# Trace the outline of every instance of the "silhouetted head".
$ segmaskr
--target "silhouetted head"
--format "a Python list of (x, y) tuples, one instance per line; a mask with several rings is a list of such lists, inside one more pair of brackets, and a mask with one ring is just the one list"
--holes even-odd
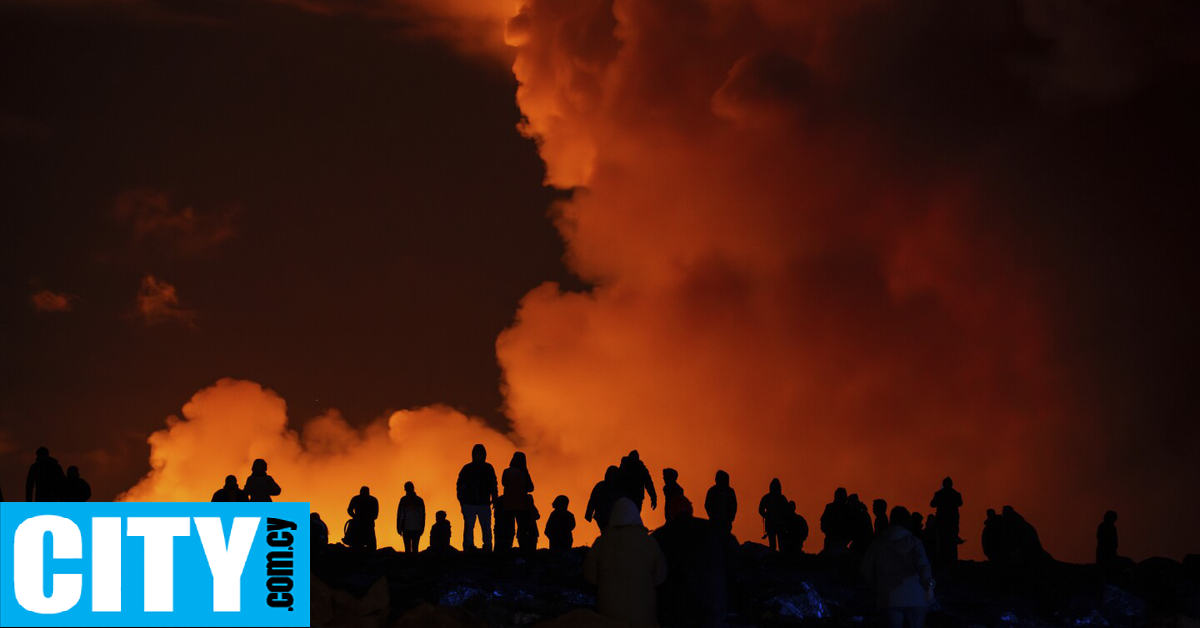
[(510, 467), (521, 469), (527, 469), (527, 462), (525, 452), (518, 451), (514, 453), (510, 462)]
[(665, 482), (676, 482), (679, 476), (678, 472), (672, 468), (664, 468), (662, 473)]
[(439, 510), (435, 514), (435, 520), (439, 522), (446, 520), (447, 516), (446, 511)]
[(77, 466), (69, 466), (67, 472), (67, 479), (79, 479), (79, 471)]
[(44, 447), (39, 447), (36, 451), (36, 458), (45, 458), (49, 456), (49, 452), (48, 448)]
[(694, 512), (693, 506), (689, 499), (682, 495), (676, 495), (670, 499), (666, 505), (665, 512), (665, 519), (669, 521), (682, 516), (692, 516)]
[(263, 459), (255, 459), (252, 465), (252, 473), (265, 473), (267, 470), (267, 462)]
[(607, 469), (605, 475), (605, 481), (610, 482), (614, 482), (618, 480), (620, 476), (620, 468), (614, 465), (610, 465)]
[(413, 494), (415, 487), (413, 482), (409, 481), (404, 484), (404, 489), (406, 494)]
[(640, 461), (640, 456), (639, 452), (635, 449), (636, 450), (631, 450), (627, 457), (632, 462)]
[(892, 509), (889, 519), (890, 525), (895, 526), (910, 527), (912, 523), (912, 517), (907, 508), (901, 506), (897, 506)]
[(773, 478), (769, 486), (769, 492), (772, 494), (781, 494), (781, 481), (777, 478)]
[(1110, 510), (1105, 513), (1104, 518), (1104, 522), (1110, 524), (1114, 524), (1117, 520), (1118, 516), (1115, 511)]
[(923, 520), (923, 515), (918, 512), (913, 512), (911, 515), (912, 523), (914, 528), (918, 528), (921, 527)]
[(935, 526), (936, 520), (936, 514), (931, 513), (926, 519), (925, 523), (927, 527), (932, 528)]
[(789, 501), (788, 508), (788, 509), (790, 513), (795, 513), (797, 509), (797, 507), (795, 501)]
[(483, 444), (475, 444), (472, 450), (472, 458), (473, 462), (482, 462), (486, 461), (486, 450)]
[(613, 527), (617, 527), (635, 525), (642, 525), (642, 521), (636, 505), (627, 497), (622, 497), (614, 503), (610, 514), (609, 525)]
[(988, 508), (986, 512), (986, 520), (992, 520), (998, 516), (996, 510)]
[(727, 472), (722, 470), (717, 470), (715, 477), (715, 483), (719, 486), (728, 487), (730, 483), (730, 477)]
[(321, 522), (322, 522), (321, 518), (319, 514), (319, 513), (314, 512), (310, 514), (310, 522), (314, 523)]
[(1003, 516), (1010, 517), (1015, 514), (1015, 509), (1010, 505), (1005, 505), (1002, 509)]
[(362, 486), (360, 489), (360, 495), (368, 495), (370, 494), (369, 489), (370, 488), (366, 486)]
[(237, 488), (237, 480), (236, 476), (232, 475), (227, 475), (225, 479), (225, 483), (224, 484), (225, 488)]
[(565, 495), (559, 495), (554, 499), (552, 503), (552, 507), (557, 510), (566, 510), (569, 505), (569, 498)]
[(834, 502), (840, 503), (847, 499), (847, 489), (840, 487), (835, 490), (834, 498)]
[(952, 488), (953, 484), (953, 480), (949, 477), (947, 477), (943, 479), (942, 484), (943, 488)]
[(882, 499), (876, 499), (873, 501), (872, 508), (873, 512), (878, 515), (885, 515), (887, 512), (887, 502)]
[(850, 494), (848, 497), (848, 502), (856, 505), (860, 502), (858, 494)]

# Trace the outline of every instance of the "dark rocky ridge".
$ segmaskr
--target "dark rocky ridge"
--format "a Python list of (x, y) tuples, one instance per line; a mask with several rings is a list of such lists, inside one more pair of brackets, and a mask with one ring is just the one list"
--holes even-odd
[[(532, 558), (422, 554), (412, 557), (387, 548), (368, 554), (335, 544), (313, 560), (314, 588), (313, 626), (443, 626), (447, 627), (608, 626), (608, 622), (585, 609), (594, 604), (594, 589), (582, 579), (582, 559), (588, 548), (577, 548), (561, 557), (542, 549)], [(1052, 562), (1022, 570), (1006, 570), (985, 562), (963, 561), (938, 577), (937, 603), (928, 616), (927, 625), (1011, 628), (1042, 626), (1200, 626), (1200, 560), (1191, 555), (1184, 563), (1161, 558), (1148, 559), (1118, 574), (1106, 577), (1094, 566)], [(756, 543), (742, 545), (732, 580), (729, 622), (730, 627), (823, 626), (874, 626), (872, 597), (848, 563), (808, 554), (792, 558), (779, 555)], [(332, 606), (326, 602), (330, 594), (337, 598)]]

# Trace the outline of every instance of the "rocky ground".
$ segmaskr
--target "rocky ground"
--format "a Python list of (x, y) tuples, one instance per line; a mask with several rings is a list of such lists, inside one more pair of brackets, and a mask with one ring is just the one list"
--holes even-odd
[[(451, 555), (400, 555), (390, 548), (364, 553), (333, 545), (314, 560), (312, 626), (462, 627), (603, 627), (612, 625), (589, 610), (595, 603), (595, 590), (582, 579), (583, 547), (561, 557), (544, 550), (531, 558)], [(1051, 562), (1037, 568), (1010, 571), (985, 563), (965, 561), (938, 575), (937, 603), (928, 616), (928, 626), (1020, 628), (1038, 626), (1200, 626), (1200, 557), (1192, 556), (1184, 563), (1158, 558), (1149, 559), (1115, 575), (1104, 578), (1094, 566)], [(785, 558), (756, 543), (742, 545), (733, 578), (728, 623), (730, 627), (823, 626), (874, 626), (871, 597), (848, 565), (813, 555)]]

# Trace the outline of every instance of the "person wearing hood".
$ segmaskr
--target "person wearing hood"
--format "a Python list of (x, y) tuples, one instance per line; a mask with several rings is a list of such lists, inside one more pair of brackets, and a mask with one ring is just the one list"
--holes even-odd
[(492, 505), (498, 501), (498, 484), (493, 466), (486, 462), (486, 450), (483, 444), (475, 444), (472, 450), (472, 461), (461, 468), (457, 480), (456, 489), (464, 520), (463, 539), (463, 550), (467, 552), (476, 550), (474, 542), (474, 531), (477, 520), (480, 525), (482, 537), (482, 547), (485, 552), (492, 550)]
[(661, 614), (664, 626), (698, 628), (718, 628), (725, 625), (728, 608), (729, 571), (737, 546), (734, 538), (709, 521), (694, 516), (692, 503), (684, 495), (676, 495), (666, 502), (667, 523), (652, 534), (661, 548), (666, 560), (668, 575), (660, 590)]
[(409, 481), (404, 484), (405, 495), (400, 499), (397, 509), (396, 524), (397, 533), (401, 535), (405, 552), (412, 553), (419, 551), (420, 539), (424, 532), (426, 523), (425, 501), (415, 493), (415, 486), (413, 482)]
[(631, 628), (648, 628), (657, 626), (656, 586), (663, 583), (667, 575), (666, 559), (658, 543), (648, 535), (634, 502), (625, 496), (614, 502), (608, 525), (586, 555), (583, 567), (585, 580), (597, 586), (597, 610), (602, 615)]
[(722, 470), (717, 470), (715, 477), (715, 484), (707, 492), (704, 505), (706, 513), (712, 523), (727, 534), (731, 533), (732, 525), (737, 513), (737, 501), (735, 492), (730, 485), (730, 477), (728, 473)]
[(589, 500), (585, 508), (584, 518), (588, 521), (595, 521), (601, 533), (607, 526), (612, 507), (616, 500), (623, 496), (620, 471), (619, 467), (612, 465), (607, 468), (604, 479), (595, 485), (590, 495)]
[(80, 476), (79, 469), (75, 466), (70, 466), (67, 470), (66, 480), (63, 489), (63, 501), (74, 502), (85, 502), (90, 500), (92, 493), (89, 483)]
[(773, 478), (769, 486), (769, 491), (760, 501), (758, 511), (764, 522), (764, 538), (768, 540), (769, 547), (773, 550), (778, 549), (779, 538), (786, 532), (786, 528), (789, 500), (782, 494), (781, 483), (778, 478)]
[(621, 460), (620, 468), (621, 481), (624, 488), (624, 495), (632, 500), (640, 513), (647, 492), (650, 498), (651, 509), (657, 509), (658, 498), (651, 474), (645, 464), (640, 458), (638, 450), (631, 450), (629, 454)]
[(26, 485), (26, 502), (42, 502), (61, 501), (61, 495), (66, 479), (62, 467), (56, 459), (50, 456), (48, 448), (39, 446), (35, 454), (35, 462), (29, 467)]
[(211, 502), (243, 502), (247, 501), (246, 495), (238, 486), (236, 476), (232, 475), (226, 476), (224, 486), (213, 493)]
[(922, 543), (910, 532), (911, 516), (905, 507), (897, 506), (892, 509), (889, 527), (871, 543), (864, 556), (861, 566), (861, 574), (875, 590), (877, 604), (884, 614), (884, 625), (890, 628), (922, 628), (929, 603), (933, 600), (934, 583), (931, 567)]
[(851, 540), (851, 536), (848, 523), (851, 519), (848, 506), (848, 497), (846, 488), (839, 487), (835, 491), (833, 502), (826, 505), (820, 519), (820, 528), (824, 535), (824, 544), (822, 553), (829, 554), (842, 554), (846, 552), (847, 546)]
[(250, 502), (272, 502), (272, 497), (281, 495), (281, 489), (271, 476), (267, 474), (267, 462), (263, 459), (256, 459), (252, 465), (252, 472), (242, 487)]

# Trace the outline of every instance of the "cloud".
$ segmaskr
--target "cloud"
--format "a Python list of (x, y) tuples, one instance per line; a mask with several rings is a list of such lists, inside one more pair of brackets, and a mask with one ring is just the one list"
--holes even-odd
[(152, 241), (170, 248), (172, 253), (191, 254), (209, 250), (235, 236), (234, 221), (237, 212), (236, 208), (228, 207), (209, 212), (200, 212), (190, 205), (182, 206), (175, 204), (168, 193), (150, 188), (135, 188), (122, 193), (115, 199), (113, 212), (116, 218), (130, 225), (137, 241)]
[(145, 322), (152, 325), (168, 322), (178, 322), (190, 327), (195, 327), (196, 313), (189, 309), (182, 307), (175, 286), (152, 275), (147, 275), (143, 279), (140, 291), (137, 296), (137, 304), (138, 312)]
[(30, 299), (36, 311), (40, 312), (59, 313), (64, 313), (72, 311), (77, 298), (71, 295), (64, 293), (56, 292), (49, 289), (43, 289), (32, 295)]
[[(167, 426), (149, 437), (151, 473), (118, 499), (133, 501), (207, 501), (228, 474), (235, 474), (242, 485), (255, 458), (267, 459), (270, 472), (283, 489), (279, 501), (311, 501), (313, 511), (321, 513), (336, 540), (340, 538), (346, 504), (366, 484), (382, 505), (377, 531), (381, 545), (400, 546), (391, 514), (403, 493), (403, 482), (412, 481), (426, 501), (430, 522), (435, 511), (459, 512), (454, 492), (458, 470), (469, 460), (472, 445), (480, 442), (487, 447), (490, 461), (501, 468), (515, 450), (511, 441), (485, 425), (483, 421), (441, 405), (399, 411), (373, 421), (361, 429), (350, 425), (335, 409), (309, 421), (296, 431), (289, 424), (285, 401), (274, 392), (250, 381), (223, 379), (197, 393), (183, 407), (181, 415), (168, 418)], [(461, 535), (455, 534), (454, 543), (458, 546)]]

